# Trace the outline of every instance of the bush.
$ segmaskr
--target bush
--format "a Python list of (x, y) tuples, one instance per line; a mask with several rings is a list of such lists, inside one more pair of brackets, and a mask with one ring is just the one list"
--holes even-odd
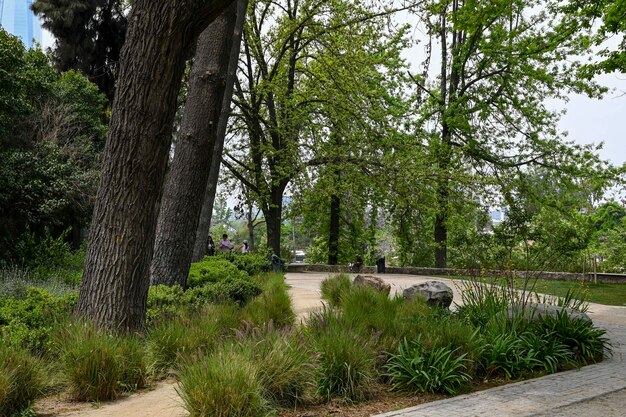
[(358, 285), (349, 288), (341, 297), (341, 311), (345, 322), (356, 327), (359, 327), (368, 332), (379, 332), (385, 334), (393, 332), (396, 315), (398, 307), (403, 301), (401, 297), (390, 299), (388, 295), (382, 292), (376, 290), (368, 286)]
[(142, 387), (145, 381), (146, 367), (143, 359), (144, 355), (138, 342), (133, 336), (117, 336), (95, 328), (86, 324), (76, 324), (59, 331), (57, 341), (63, 372), (67, 380), (72, 395), (76, 400), (97, 401), (106, 400), (115, 398), (120, 390), (130, 390)]
[(9, 416), (19, 412), (28, 408), (35, 399), (41, 394), (43, 386), (43, 381), (41, 373), (41, 365), (38, 360), (29, 355), (27, 352), (0, 344), (0, 415), (5, 416)]
[(341, 306), (343, 297), (353, 285), (348, 275), (346, 274), (337, 274), (323, 280), (321, 284), (321, 290), (322, 298), (326, 300), (333, 307)]
[(541, 317), (535, 330), (539, 333), (544, 340), (554, 340), (566, 346), (572, 354), (577, 363), (584, 365), (601, 361), (606, 350), (610, 348), (605, 330), (594, 327), (592, 322), (570, 317), (564, 310), (555, 317), (546, 315)]
[(410, 342), (405, 339), (399, 346), (397, 353), (391, 356), (386, 367), (387, 375), (390, 379), (394, 389), (405, 390), (416, 392), (444, 393), (455, 395), (466, 386), (471, 379), (470, 375), (466, 372), (469, 362), (465, 354), (456, 355), (456, 349), (449, 347), (440, 347), (426, 350), (419, 338)]
[(4, 340), (13, 346), (25, 348), (35, 353), (44, 353), (51, 347), (50, 340), (51, 333), (56, 324), (67, 321), (77, 301), (77, 293), (71, 293), (62, 297), (55, 297), (45, 290), (37, 288), (28, 288), (23, 299), (14, 298), (0, 299), (0, 334)]
[(271, 271), (271, 264), (268, 257), (261, 253), (238, 254), (233, 252), (218, 255), (222, 257), (235, 265), (239, 270), (244, 271), (250, 276), (252, 276)]
[(209, 283), (217, 283), (226, 279), (237, 280), (244, 280), (249, 277), (247, 273), (237, 268), (234, 264), (223, 258), (207, 256), (202, 261), (191, 264), (191, 266), (187, 282), (187, 287), (195, 287), (202, 286)]
[(360, 401), (366, 399), (370, 394), (369, 390), (374, 377), (374, 353), (369, 340), (362, 337), (354, 329), (342, 322), (340, 317), (332, 310), (326, 309), (320, 313), (314, 314), (309, 318), (308, 329), (315, 351), (318, 357), (316, 367), (317, 395), (326, 400), (336, 396), (351, 401)]
[(223, 349), (212, 355), (201, 357), (186, 364), (181, 372), (179, 385), (177, 389), (185, 407), (189, 412), (191, 417), (208, 416), (233, 417), (264, 416), (270, 414), (271, 410), (263, 396), (264, 388), (258, 376), (258, 368), (246, 354), (230, 349)]
[(266, 281), (263, 285), (263, 289), (262, 293), (247, 304), (243, 312), (244, 319), (255, 326), (262, 326), (271, 322), (278, 326), (287, 326), (293, 324), (295, 320), (295, 314), (292, 307), (292, 301), (289, 295), (287, 286), (284, 281), (284, 276), (281, 274), (267, 274), (265, 277)]

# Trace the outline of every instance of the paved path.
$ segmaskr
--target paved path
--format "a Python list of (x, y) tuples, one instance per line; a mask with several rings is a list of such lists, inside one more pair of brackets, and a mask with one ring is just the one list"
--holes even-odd
[[(614, 347), (613, 356), (599, 364), (589, 366), (579, 369), (515, 383), (449, 399), (427, 403), (407, 409), (382, 414), (377, 417), (412, 417), (425, 416), (432, 417), (469, 416), (556, 416), (560, 417), (585, 416), (620, 417), (626, 415), (626, 308), (591, 304), (589, 314), (597, 325), (607, 329), (607, 335)], [(297, 313), (301, 316), (309, 312), (314, 304), (315, 294), (319, 294), (319, 284), (327, 274), (301, 273), (303, 274), (287, 274), (287, 280), (292, 287)], [(461, 300), (453, 281), (435, 278), (385, 274), (380, 277), (392, 284), (392, 288), (398, 291), (411, 285), (431, 279), (446, 281), (455, 289), (455, 301)], [(298, 294), (306, 295), (306, 305), (298, 305)]]

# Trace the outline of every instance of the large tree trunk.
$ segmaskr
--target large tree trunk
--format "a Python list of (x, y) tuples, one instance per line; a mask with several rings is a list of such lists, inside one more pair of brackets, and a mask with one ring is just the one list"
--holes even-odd
[(232, 3), (200, 36), (190, 75), (189, 90), (183, 115), (179, 136), (161, 204), (151, 267), (151, 281), (153, 285), (162, 284), (171, 286), (177, 284), (185, 288), (191, 260), (197, 226), (212, 159), (212, 152), (223, 102), (228, 70), (229, 59), (236, 16), (236, 4)]
[(237, 0), (237, 18), (234, 29), (230, 59), (222, 109), (217, 128), (217, 134), (213, 148), (213, 153), (210, 165), (210, 170), (206, 186), (201, 210), (195, 235), (195, 243), (193, 249), (192, 262), (196, 262), (202, 259), (206, 253), (206, 243), (208, 238), (212, 215), (213, 206), (216, 193), (227, 126), (230, 114), (234, 83), (237, 72), (238, 61), (241, 44), (242, 34), (244, 24), (248, 5), (248, 0)]
[(160, 199), (171, 140), (171, 132), (186, 55), (200, 34), (231, 0), (173, 0), (156, 2), (152, 0), (136, 0), (129, 16), (129, 29), (121, 57), (121, 63), (107, 142), (103, 154), (101, 178), (92, 220), (89, 245), (78, 303), (77, 312), (97, 325), (124, 330), (132, 330), (143, 326), (145, 320), (150, 266)]
[(339, 243), (340, 221), (340, 197), (334, 194), (330, 198), (330, 225), (329, 230), (328, 253), (328, 265), (337, 265), (338, 261)]

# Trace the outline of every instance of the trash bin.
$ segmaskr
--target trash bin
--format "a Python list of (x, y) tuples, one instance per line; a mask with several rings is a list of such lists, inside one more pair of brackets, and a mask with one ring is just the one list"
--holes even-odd
[(376, 260), (377, 273), (385, 273), (385, 257), (381, 257)]
[(275, 254), (272, 254), (271, 259), (272, 266), (273, 270), (273, 272), (277, 273), (281, 273), (283, 270), (283, 262), (281, 258)]

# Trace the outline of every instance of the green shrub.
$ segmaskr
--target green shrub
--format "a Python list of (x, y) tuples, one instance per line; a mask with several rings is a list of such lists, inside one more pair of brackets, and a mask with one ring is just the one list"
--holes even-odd
[(465, 354), (457, 355), (454, 348), (448, 347), (441, 347), (426, 349), (419, 339), (411, 341), (405, 340), (399, 344), (397, 354), (391, 355), (386, 367), (387, 375), (390, 379), (394, 389), (405, 390), (413, 392), (445, 393), (455, 395), (466, 386), (471, 379), (470, 375), (466, 372), (469, 362)]
[(209, 416), (234, 417), (265, 416), (271, 414), (271, 410), (263, 395), (264, 389), (258, 374), (258, 366), (252, 362), (248, 355), (232, 349), (224, 349), (208, 356), (203, 356), (187, 363), (182, 370), (177, 390), (187, 411), (189, 411), (191, 417)]
[(28, 288), (24, 299), (11, 298), (5, 299), (0, 299), (0, 334), (2, 338), (13, 346), (25, 348), (35, 353), (45, 353), (50, 347), (50, 335), (54, 327), (59, 323), (67, 321), (77, 301), (77, 293), (71, 293), (62, 297), (56, 297), (45, 290), (37, 288)]
[(353, 285), (348, 275), (346, 274), (337, 274), (323, 280), (321, 284), (321, 290), (322, 298), (326, 300), (332, 307), (336, 307), (342, 305), (342, 298)]
[(547, 373), (554, 373), (561, 369), (570, 367), (576, 365), (573, 353), (569, 350), (567, 346), (554, 337), (544, 337), (543, 335), (531, 332), (526, 332), (519, 336), (523, 348), (527, 353), (527, 358), (533, 358), (537, 368)]
[(289, 295), (287, 286), (285, 282), (283, 274), (269, 274), (264, 277), (263, 290), (261, 294), (250, 301), (245, 307), (243, 312), (243, 316), (245, 320), (255, 326), (262, 326), (271, 322), (278, 326), (285, 326), (293, 324), (295, 320), (295, 315), (292, 305), (292, 301)]
[(235, 265), (239, 269), (246, 272), (248, 275), (252, 276), (271, 271), (271, 264), (268, 257), (261, 253), (256, 253), (240, 254), (231, 252), (218, 255), (222, 257)]
[(9, 416), (19, 412), (28, 408), (37, 397), (42, 393), (43, 385), (43, 381), (40, 362), (25, 351), (0, 344), (0, 415), (5, 416)]
[(75, 324), (59, 331), (57, 339), (61, 365), (72, 395), (76, 400), (98, 401), (112, 399), (116, 397), (119, 391), (143, 387), (146, 370), (140, 343), (132, 336), (119, 336), (96, 329), (91, 325), (85, 324)]
[(375, 375), (374, 368), (374, 353), (369, 340), (358, 334), (357, 330), (345, 324), (336, 313), (329, 309), (325, 309), (321, 312), (310, 316), (307, 328), (308, 334), (312, 341), (317, 357), (316, 371), (317, 395), (325, 399), (333, 397), (338, 397), (351, 401), (362, 401), (370, 395), (370, 387)]
[(460, 290), (462, 299), (462, 303), (457, 309), (458, 316), (469, 322), (474, 327), (484, 328), (493, 317), (506, 310), (511, 301), (511, 294), (508, 289), (497, 284), (495, 280), (489, 284), (476, 280), (462, 281)]
[(602, 360), (604, 354), (610, 347), (608, 340), (605, 336), (606, 331), (602, 329), (594, 327), (592, 322), (571, 317), (564, 311), (558, 313), (556, 317), (545, 315), (541, 317), (537, 325), (537, 330), (545, 340), (554, 339), (566, 346), (572, 353), (576, 362), (583, 365), (591, 363), (595, 363)]
[(195, 287), (202, 286), (209, 283), (216, 283), (227, 279), (236, 280), (244, 280), (249, 277), (247, 273), (237, 268), (238, 267), (224, 258), (207, 256), (202, 261), (191, 264), (189, 275), (187, 281), (187, 287)]
[(508, 379), (517, 378), (522, 372), (530, 370), (540, 365), (535, 359), (533, 355), (527, 356), (522, 340), (514, 333), (500, 333), (490, 332), (485, 337), (483, 341), (483, 347), (480, 359), (480, 364), (486, 376), (497, 376), (504, 377)]

